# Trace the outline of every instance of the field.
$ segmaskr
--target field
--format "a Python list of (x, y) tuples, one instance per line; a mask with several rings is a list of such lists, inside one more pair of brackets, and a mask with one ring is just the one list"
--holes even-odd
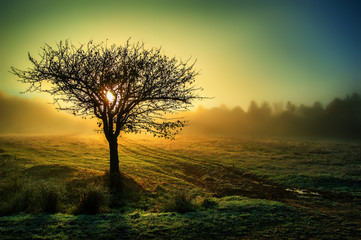
[(107, 143), (101, 135), (32, 136), (16, 135), (1, 135), (0, 143), (0, 239), (145, 239), (149, 238), (172, 239), (359, 239), (361, 235), (361, 142), (350, 141), (298, 138), (235, 138), (180, 136), (174, 141), (132, 136), (119, 138), (120, 167), (125, 184), (120, 192), (114, 193), (107, 187), (108, 151)]

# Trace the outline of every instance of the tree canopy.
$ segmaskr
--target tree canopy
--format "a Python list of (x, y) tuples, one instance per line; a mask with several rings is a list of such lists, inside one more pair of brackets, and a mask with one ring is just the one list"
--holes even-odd
[(51, 94), (58, 109), (69, 111), (75, 115), (88, 116), (95, 116), (100, 120), (98, 125), (103, 127), (104, 134), (109, 142), (112, 173), (112, 162), (116, 173), (118, 166), (117, 138), (121, 132), (148, 132), (160, 137), (172, 138), (184, 124), (184, 121), (170, 116), (179, 111), (188, 109), (194, 100), (203, 99), (197, 94), (201, 88), (195, 86), (195, 77), (199, 74), (194, 68), (195, 62), (184, 61), (164, 55), (161, 48), (146, 49), (143, 43), (130, 44), (129, 39), (124, 46), (110, 45), (105, 42), (97, 44), (90, 41), (86, 44), (76, 46), (68, 41), (60, 41), (54, 48), (47, 44), (41, 48), (38, 60), (28, 53), (28, 57), (33, 67), (23, 70), (12, 67), (12, 72), (19, 77), (21, 82), (29, 84), (28, 92), (40, 91)]
[(183, 126), (184, 122), (163, 116), (181, 110), (185, 110), (191, 105), (193, 100), (200, 99), (196, 92), (201, 89), (194, 86), (195, 76), (199, 73), (194, 70), (194, 64), (165, 56), (160, 48), (145, 49), (143, 43), (130, 44), (129, 41), (123, 46), (112, 45), (108, 47), (106, 43), (94, 44), (91, 40), (86, 44), (75, 46), (68, 41), (60, 41), (55, 48), (45, 44), (40, 53), (40, 60), (36, 60), (29, 52), (28, 57), (34, 68), (23, 71), (13, 67), (11, 71), (19, 77), (22, 82), (31, 84), (27, 91), (37, 91), (51, 93), (59, 109), (68, 111), (76, 115), (95, 116), (100, 119), (106, 136), (114, 135), (118, 136), (120, 131), (129, 132), (137, 132), (146, 131), (162, 137), (172, 137), (176, 132), (171, 130)]

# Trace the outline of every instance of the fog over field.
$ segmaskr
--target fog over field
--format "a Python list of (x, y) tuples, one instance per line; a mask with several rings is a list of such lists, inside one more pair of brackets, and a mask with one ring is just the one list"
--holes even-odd
[(27, 134), (34, 134), (75, 133), (92, 133), (96, 128), (96, 121), (85, 120), (78, 117), (76, 118), (70, 114), (63, 112), (58, 112), (53, 104), (49, 104), (45, 101), (38, 98), (30, 99), (13, 96), (9, 96), (0, 90), (0, 133)]
[(342, 98), (336, 98), (324, 106), (319, 101), (310, 106), (304, 105), (297, 105), (290, 102), (269, 103), (265, 102), (259, 104), (252, 101), (246, 111), (239, 107), (231, 109), (224, 105), (209, 109), (199, 107), (197, 111), (186, 114), (186, 118), (189, 119), (190, 126), (184, 130), (186, 134), (200, 134), (237, 137), (238, 136), (287, 136), (320, 137), (342, 138), (361, 139), (361, 99), (360, 94), (355, 93)]
[[(201, 106), (192, 111), (180, 113), (189, 123), (181, 133), (185, 135), (211, 135), (239, 137), (244, 136), (311, 136), (325, 137), (361, 139), (361, 99), (360, 94), (354, 93), (342, 98), (336, 98), (325, 106), (316, 101), (312, 106), (300, 105), (298, 106), (290, 102), (269, 103), (265, 102), (260, 104), (252, 101), (247, 110), (237, 107), (231, 109), (224, 105), (208, 109)], [(9, 96), (0, 91), (0, 133), (33, 134), (96, 133), (97, 128), (96, 119), (75, 117), (69, 113), (56, 111), (55, 106), (37, 98), (31, 99)]]

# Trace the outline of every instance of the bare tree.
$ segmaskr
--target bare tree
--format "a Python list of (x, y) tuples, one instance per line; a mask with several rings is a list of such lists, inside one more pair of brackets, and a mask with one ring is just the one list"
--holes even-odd
[(165, 116), (180, 110), (187, 110), (194, 100), (201, 98), (197, 93), (200, 88), (194, 86), (195, 77), (199, 74), (194, 69), (194, 63), (190, 64), (186, 61), (179, 60), (165, 56), (159, 47), (146, 50), (143, 43), (132, 44), (128, 42), (123, 46), (113, 45), (109, 47), (106, 43), (94, 44), (90, 41), (86, 44), (75, 46), (68, 41), (60, 41), (55, 48), (48, 45), (43, 46), (39, 54), (41, 60), (37, 60), (28, 53), (28, 57), (33, 67), (23, 71), (12, 67), (12, 73), (19, 77), (20, 81), (30, 85), (26, 92), (32, 92), (36, 91), (50, 93), (54, 99), (54, 103), (58, 105), (58, 109), (69, 111), (75, 115), (88, 116), (96, 116), (99, 120), (99, 126), (103, 125), (103, 131), (109, 143), (110, 155), (110, 175), (119, 173), (118, 145), (117, 140), (121, 132), (148, 132), (160, 137), (172, 138), (185, 123), (179, 119)]

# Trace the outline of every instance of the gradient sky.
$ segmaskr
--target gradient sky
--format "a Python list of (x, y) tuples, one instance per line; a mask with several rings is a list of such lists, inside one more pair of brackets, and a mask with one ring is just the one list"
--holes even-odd
[[(232, 1), (228, 0), (212, 1), (208, 0), (156, 1), (136, 1), (52, 0), (0, 0), (0, 22), (1, 26), (0, 45), (0, 89), (9, 95), (18, 95), (26, 86), (17, 82), (15, 77), (8, 72), (11, 65), (22, 69), (30, 66), (27, 59), (27, 51), (36, 56), (40, 47), (46, 43), (53, 45), (60, 40), (68, 39), (75, 43), (83, 43), (91, 39), (99, 42), (108, 39), (109, 43), (123, 43), (130, 37), (135, 41), (144, 41), (147, 47), (163, 47), (165, 54), (186, 59), (190, 57), (197, 60), (197, 67), (201, 73), (197, 79), (198, 85), (205, 89), (203, 94), (215, 98), (199, 103), (207, 107), (218, 106), (223, 103), (231, 107), (239, 105), (246, 109), (251, 100), (274, 102), (291, 100), (296, 103), (312, 104), (316, 100), (327, 103), (335, 97), (343, 97), (347, 94), (356, 91), (361, 92), (361, 1), (333, 0), (266, 0)], [(34, 97), (40, 94), (26, 94), (21, 97)]]

